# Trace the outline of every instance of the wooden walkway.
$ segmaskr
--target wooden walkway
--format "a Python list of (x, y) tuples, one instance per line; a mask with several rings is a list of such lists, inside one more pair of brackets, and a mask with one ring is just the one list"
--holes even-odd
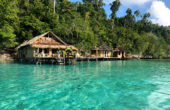
[(97, 61), (95, 62), (102, 61), (108, 61), (117, 60), (121, 60), (120, 58), (114, 57), (103, 58), (97, 57), (89, 57), (73, 58), (69, 58), (59, 57), (61, 58), (55, 57), (35, 57), (33, 58), (17, 59), (18, 61), (21, 60), (19, 61), (24, 61), (28, 63), (39, 64), (47, 63), (52, 64), (58, 64), (63, 65), (67, 64), (65, 65), (70, 64), (76, 64), (77, 61), (89, 61), (87, 62), (92, 61)]

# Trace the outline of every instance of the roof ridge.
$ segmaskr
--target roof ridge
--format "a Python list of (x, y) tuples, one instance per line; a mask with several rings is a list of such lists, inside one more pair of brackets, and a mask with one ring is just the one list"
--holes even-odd
[(16, 49), (18, 49), (22, 47), (27, 45), (31, 45), (33, 43), (37, 40), (49, 33), (53, 35), (55, 37), (61, 42), (65, 45), (68, 45), (63, 41), (56, 35), (51, 31), (47, 31), (49, 32), (46, 32), (35, 37), (31, 39), (24, 42), (15, 48)]

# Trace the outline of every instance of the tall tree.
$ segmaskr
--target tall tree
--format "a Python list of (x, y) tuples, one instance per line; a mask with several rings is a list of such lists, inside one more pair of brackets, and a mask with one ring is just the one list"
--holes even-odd
[(138, 17), (140, 16), (140, 12), (141, 11), (137, 10), (133, 13), (136, 15), (137, 19), (138, 22)]
[(135, 21), (135, 17), (136, 16), (132, 15), (132, 11), (129, 7), (126, 11), (127, 14), (124, 19), (124, 28), (125, 26), (133, 28), (133, 26)]
[(143, 17), (143, 20), (145, 20), (150, 17), (150, 13), (145, 13)]
[(116, 17), (116, 12), (120, 9), (118, 8), (122, 5), (121, 4), (120, 0), (117, 0), (113, 1), (111, 4), (110, 2), (111, 7), (112, 8), (110, 8), (112, 12), (111, 16), (112, 22), (112, 30), (113, 32), (114, 22), (114, 21)]

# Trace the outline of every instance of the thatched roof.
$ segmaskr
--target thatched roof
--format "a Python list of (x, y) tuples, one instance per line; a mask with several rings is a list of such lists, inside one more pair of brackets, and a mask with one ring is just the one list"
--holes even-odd
[[(42, 37), (43, 37), (48, 34), (50, 34), (60, 41), (62, 43), (63, 43), (62, 47), (63, 45), (71, 47), (75, 48), (77, 48), (71, 45), (68, 45), (64, 42), (57, 36), (53, 33), (54, 32), (49, 31), (45, 33), (35, 37), (33, 39), (29, 40), (26, 41), (21, 44), (17, 47), (14, 49), (18, 49), (27, 45), (29, 45), (33, 47), (37, 47), (40, 48), (44, 46), (44, 47), (48, 47), (52, 45), (33, 45), (33, 43)], [(58, 45), (54, 46), (56, 45), (53, 46), (55, 47)]]
[(41, 49), (49, 48), (54, 49), (58, 48), (62, 49), (71, 48), (73, 50), (77, 50), (78, 52), (78, 48), (74, 47), (76, 46), (68, 45), (43, 45), (33, 44), (35, 45), (31, 45), (31, 47), (38, 48), (43, 48)]
[(120, 46), (119, 46), (113, 50), (115, 51), (113, 52), (121, 52), (119, 51), (129, 52), (127, 50)]
[(111, 50), (113, 49), (108, 46), (104, 44), (101, 45), (96, 48), (92, 49), (93, 50), (102, 50), (113, 51)]

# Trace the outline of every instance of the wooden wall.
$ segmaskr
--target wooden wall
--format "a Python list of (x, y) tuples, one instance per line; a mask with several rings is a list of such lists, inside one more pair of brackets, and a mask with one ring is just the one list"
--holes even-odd
[(34, 50), (35, 49), (29, 46), (25, 46), (25, 47), (19, 49), (18, 52), (18, 58), (32, 58), (33, 56)]
[(18, 58), (21, 58), (22, 56), (22, 50), (20, 48), (18, 51)]
[[(122, 56), (123, 52), (114, 52), (114, 57), (122, 58)], [(124, 58), (125, 56), (125, 51), (124, 53)]]
[(111, 57), (113, 57), (111, 55), (112, 51), (108, 51), (107, 55)]
[(103, 57), (103, 50), (98, 50), (98, 57)]
[[(101, 58), (105, 57), (105, 51), (101, 50), (98, 50), (98, 57), (103, 57)], [(107, 51), (107, 57), (110, 56), (111, 58), (111, 51)]]
[(35, 49), (29, 46), (27, 46), (25, 47), (27, 52), (25, 54), (25, 58), (32, 58), (34, 54), (34, 51)]

